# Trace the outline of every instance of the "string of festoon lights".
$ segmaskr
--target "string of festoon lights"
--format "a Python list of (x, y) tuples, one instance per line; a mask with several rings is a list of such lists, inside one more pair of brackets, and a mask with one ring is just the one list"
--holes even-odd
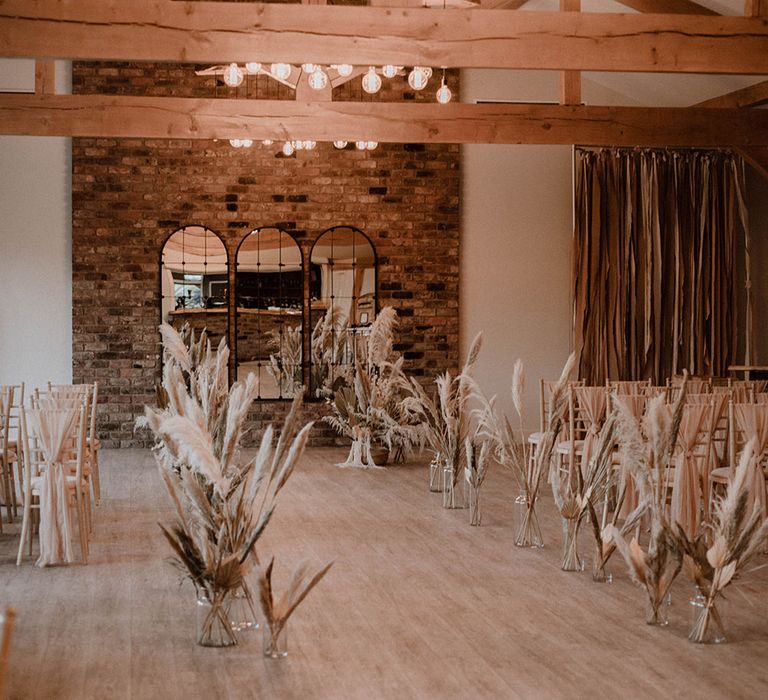
[[(242, 66), (233, 62), (223, 68), (223, 82), (230, 87), (239, 87), (243, 82), (246, 75), (266, 75), (280, 81), (289, 80), (294, 66), (286, 63), (274, 63), (267, 65), (256, 62), (248, 62)], [(306, 63), (301, 65), (301, 70), (307, 77), (307, 83), (313, 90), (324, 90), (328, 85), (330, 80), (328, 70), (332, 70), (342, 77), (349, 77), (355, 69), (351, 64), (332, 64), (326, 67), (318, 64)], [(404, 66), (385, 65), (380, 67), (370, 66), (363, 74), (361, 80), (362, 89), (369, 94), (375, 94), (381, 90), (383, 82), (381, 76), (391, 79), (403, 73)], [(415, 66), (408, 72), (407, 80), (410, 87), (417, 91), (424, 90), (433, 74), (433, 68), (425, 66)], [(441, 104), (447, 104), (452, 98), (452, 93), (445, 81), (445, 68), (443, 68), (441, 83), (435, 94), (437, 101)]]
[[(237, 88), (242, 84), (246, 76), (266, 75), (279, 82), (286, 83), (295, 88), (294, 83), (287, 83), (294, 72), (294, 66), (287, 63), (264, 64), (257, 62), (247, 62), (242, 66), (234, 62), (222, 67), (216, 67), (211, 70), (221, 74), (224, 82), (228, 87)], [(350, 78), (356, 68), (349, 64), (332, 64), (326, 67), (318, 64), (306, 63), (300, 66), (301, 71), (300, 80), (305, 76), (308, 86), (314, 90), (325, 90), (331, 81), (329, 71), (334, 72), (342, 78)], [(362, 72), (361, 81), (362, 90), (368, 94), (375, 94), (381, 90), (383, 83), (382, 78), (391, 79), (399, 75), (405, 75), (405, 66), (385, 65), (380, 67), (370, 66)], [(407, 74), (407, 82), (413, 90), (420, 91), (426, 88), (433, 74), (433, 69), (427, 66), (413, 66)], [(286, 156), (291, 156), (297, 151), (315, 149), (317, 142), (309, 140), (293, 140), (282, 143), (282, 153)], [(452, 100), (452, 92), (446, 83), (444, 67), (440, 84), (435, 94), (438, 103), (446, 104)], [(230, 139), (230, 144), (236, 148), (251, 148), (254, 143), (252, 139)], [(355, 148), (362, 151), (375, 149), (379, 143), (372, 141), (355, 141)], [(347, 149), (348, 141), (338, 140), (333, 142), (334, 147), (340, 150)], [(273, 145), (274, 141), (268, 139), (261, 142), (264, 146)]]
[[(312, 140), (295, 140), (283, 142), (281, 150), (285, 156), (292, 156), (296, 151), (305, 150), (313, 150), (317, 147), (317, 142)], [(240, 139), (229, 139), (229, 144), (235, 148), (251, 148), (254, 144), (254, 140), (247, 138)], [(355, 148), (362, 151), (367, 150), (373, 150), (377, 148), (379, 142), (359, 140), (354, 142)], [(345, 150), (349, 144), (349, 141), (339, 140), (335, 140), (332, 145), (339, 150)], [(261, 145), (268, 146), (274, 145), (274, 141), (270, 139), (261, 140)]]

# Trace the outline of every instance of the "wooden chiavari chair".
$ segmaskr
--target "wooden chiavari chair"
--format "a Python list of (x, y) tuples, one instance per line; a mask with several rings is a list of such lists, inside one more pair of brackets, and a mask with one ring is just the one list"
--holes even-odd
[(66, 396), (71, 393), (82, 393), (88, 395), (89, 408), (87, 442), (86, 442), (88, 469), (92, 482), (93, 496), (96, 504), (100, 503), (100, 482), (99, 455), (101, 444), (97, 435), (97, 414), (99, 385), (97, 381), (91, 384), (58, 385), (48, 384), (48, 390), (53, 394)]

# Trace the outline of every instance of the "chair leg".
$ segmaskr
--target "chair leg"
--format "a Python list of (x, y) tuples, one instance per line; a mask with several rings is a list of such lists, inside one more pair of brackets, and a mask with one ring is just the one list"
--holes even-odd
[(78, 526), (80, 541), (81, 556), (83, 564), (87, 564), (88, 556), (87, 524), (83, 499), (83, 490), (78, 487), (75, 497), (78, 519)]
[(92, 486), (94, 499), (96, 505), (100, 505), (100, 484), (99, 463), (99, 459), (98, 455), (99, 451), (95, 449), (90, 449)]
[(30, 544), (30, 556), (31, 554), (31, 542), (32, 538), (31, 527), (31, 507), (30, 498), (26, 498), (23, 504), (22, 517), (22, 523), (19, 547), (17, 557), (16, 565), (20, 567), (22, 559), (25, 541), (28, 537)]

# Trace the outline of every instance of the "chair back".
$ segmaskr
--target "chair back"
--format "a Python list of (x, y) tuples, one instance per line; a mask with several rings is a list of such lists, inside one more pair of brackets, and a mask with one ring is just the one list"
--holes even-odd
[(71, 398), (79, 396), (83, 396), (87, 398), (88, 404), (88, 421), (87, 440), (90, 445), (97, 436), (97, 411), (99, 386), (98, 382), (79, 384), (53, 384), (49, 382), (48, 387), (49, 394), (58, 398)]
[(638, 395), (644, 393), (651, 385), (651, 380), (612, 380), (608, 379), (606, 385), (609, 390), (617, 395)]

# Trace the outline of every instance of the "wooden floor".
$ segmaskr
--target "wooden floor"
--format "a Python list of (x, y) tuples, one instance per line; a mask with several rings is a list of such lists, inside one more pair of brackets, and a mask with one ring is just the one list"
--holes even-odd
[[(768, 698), (768, 567), (753, 574), (733, 592), (725, 617), (731, 641), (718, 647), (700, 647), (686, 641), (690, 584), (681, 577), (674, 588), (671, 626), (661, 630), (644, 625), (642, 592), (631, 584), (619, 559), (613, 561), (614, 584), (594, 584), (589, 575), (559, 571), (559, 527), (549, 495), (541, 503), (545, 550), (521, 550), (513, 546), (511, 504), (513, 485), (508, 474), (493, 473), (486, 484), (483, 527), (470, 528), (467, 512), (442, 510), (438, 495), (427, 492), (425, 467), (416, 463), (379, 472), (342, 470), (332, 466), (343, 455), (340, 450), (310, 450), (289, 484), (259, 553), (263, 558), (277, 552), (282, 576), (302, 558), (336, 563), (326, 579), (313, 591), (289, 623), (289, 657), (281, 662), (262, 659), (260, 631), (243, 634), (239, 647), (219, 650), (197, 647), (194, 640), (194, 593), (167, 561), (168, 550), (155, 523), (169, 520), (170, 511), (150, 454), (142, 450), (104, 451), (103, 501), (98, 510), (90, 564), (38, 570), (30, 558), (16, 569), (14, 525), (0, 535), (0, 601), (17, 607), (18, 624), (11, 653), (10, 698), (529, 698)], [(590, 552), (586, 536), (581, 551)]]

